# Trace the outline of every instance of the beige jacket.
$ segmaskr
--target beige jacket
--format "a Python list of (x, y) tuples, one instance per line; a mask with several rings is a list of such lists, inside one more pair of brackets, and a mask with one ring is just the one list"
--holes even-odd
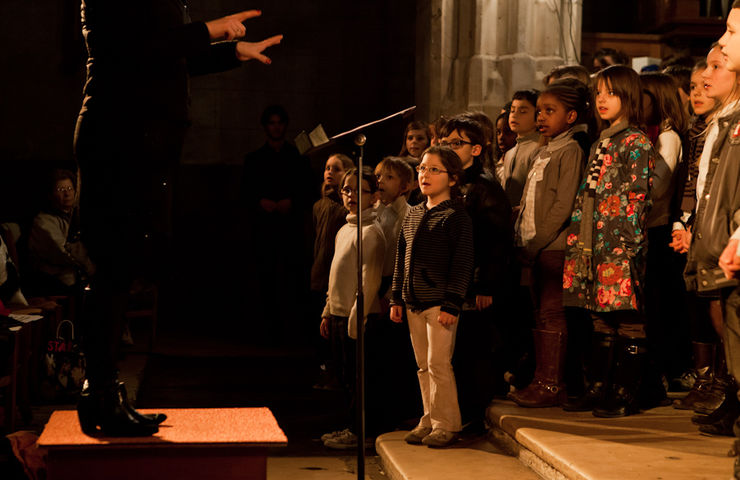
[[(534, 209), (533, 213), (535, 232), (534, 237), (524, 243), (525, 254), (532, 259), (542, 250), (564, 250), (566, 246), (566, 230), (570, 220), (577, 192), (583, 176), (583, 151), (574, 139), (572, 129), (550, 140), (548, 145), (539, 148), (532, 157), (534, 166), (540, 160), (539, 166), (530, 170), (523, 192), (520, 215), (516, 227), (519, 236), (525, 210)], [(536, 182), (534, 198), (534, 205), (527, 204), (526, 197), (531, 182)]]

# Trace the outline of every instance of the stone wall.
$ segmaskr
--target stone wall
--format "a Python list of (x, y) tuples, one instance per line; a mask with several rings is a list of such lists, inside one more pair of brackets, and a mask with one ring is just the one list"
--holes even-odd
[(417, 51), (417, 102), (423, 115), (433, 118), (443, 114), (452, 114), (469, 109), (481, 110), (494, 118), (515, 91), (524, 88), (542, 88), (542, 77), (554, 66), (565, 63), (579, 63), (582, 0), (418, 0), (417, 39), (427, 38), (427, 45)]

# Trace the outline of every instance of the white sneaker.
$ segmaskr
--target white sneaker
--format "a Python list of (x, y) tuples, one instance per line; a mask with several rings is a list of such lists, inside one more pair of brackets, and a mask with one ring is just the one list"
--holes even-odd
[(457, 433), (447, 431), (443, 429), (434, 429), (430, 434), (423, 438), (422, 443), (430, 447), (437, 448), (447, 447), (456, 441), (458, 437)]
[[(346, 433), (330, 438), (324, 442), (324, 446), (328, 448), (340, 450), (355, 449), (357, 448), (357, 436), (347, 429)], [(365, 448), (370, 448), (375, 444), (372, 438), (365, 438)]]
[(418, 425), (405, 436), (404, 439), (408, 444), (421, 445), (424, 438), (432, 432), (432, 428)]
[(326, 442), (328, 440), (335, 437), (347, 434), (347, 433), (351, 433), (349, 429), (343, 429), (345, 430), (338, 431), (334, 431), (329, 433), (323, 434), (320, 438), (322, 442)]

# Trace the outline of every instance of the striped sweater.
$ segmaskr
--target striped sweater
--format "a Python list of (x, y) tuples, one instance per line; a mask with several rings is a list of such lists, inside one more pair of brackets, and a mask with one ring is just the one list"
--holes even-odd
[(404, 220), (398, 242), (392, 288), (392, 305), (405, 305), (413, 310), (422, 310), (436, 306), (441, 306), (441, 310), (454, 315), (458, 315), (462, 307), (467, 288), (471, 279), (474, 261), (472, 223), (461, 202), (454, 200), (447, 200), (428, 210), (425, 202), (412, 207)]

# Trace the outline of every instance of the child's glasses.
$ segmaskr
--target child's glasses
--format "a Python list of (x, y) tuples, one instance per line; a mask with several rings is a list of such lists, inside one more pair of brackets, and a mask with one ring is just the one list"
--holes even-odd
[[(359, 190), (355, 189), (345, 186), (340, 190), (343, 195), (348, 196), (353, 195), (351, 194), (357, 195), (358, 191)], [(368, 194), (373, 193), (369, 190), (368, 190), (362, 189), (363, 194)]]
[(416, 171), (420, 173), (424, 173), (427, 172), (432, 175), (437, 175), (441, 173), (447, 173), (447, 171), (434, 166), (427, 167), (426, 165), (420, 165), (416, 166)]
[(462, 147), (462, 146), (466, 144), (468, 145), (472, 145), (472, 142), (467, 141), (460, 139), (454, 139), (456, 140), (448, 141), (441, 141), (439, 146), (450, 147), (453, 149), (458, 149)]

